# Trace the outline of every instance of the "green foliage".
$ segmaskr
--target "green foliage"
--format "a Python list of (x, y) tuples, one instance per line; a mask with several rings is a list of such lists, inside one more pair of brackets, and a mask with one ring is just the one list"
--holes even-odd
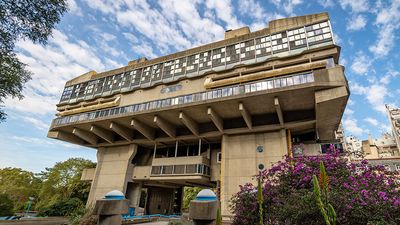
[(76, 198), (81, 200), (81, 202), (86, 202), (90, 188), (90, 183), (86, 182), (80, 180), (82, 173), (83, 169), (93, 167), (95, 167), (96, 164), (88, 160), (81, 158), (71, 158), (63, 162), (57, 162), (53, 168), (48, 168), (40, 174), (43, 181), (42, 187), (39, 194), (39, 201), (36, 206), (36, 209), (41, 209), (45, 210), (57, 205), (57, 203), (63, 204), (67, 200), (71, 198)]
[(94, 209), (84, 207), (80, 207), (71, 214), (69, 218), (70, 225), (97, 225), (98, 217), (99, 216), (93, 215), (92, 214), (92, 210)]
[(190, 201), (194, 199), (197, 195), (203, 188), (197, 187), (184, 187), (184, 191), (183, 204), (182, 209), (184, 210), (188, 210), (189, 208)]
[[(313, 180), (312, 178), (313, 186), (313, 191), (318, 208), (319, 208), (322, 215), (326, 224), (329, 225), (336, 225), (336, 213), (333, 207), (329, 202), (329, 195), (328, 197), (329, 189), (329, 179), (325, 169), (325, 167), (322, 161), (320, 161), (320, 179), (319, 184), (316, 175), (313, 175)], [(322, 188), (322, 193), (321, 190), (321, 186)]]
[(37, 197), (41, 186), (41, 180), (31, 172), (26, 171), (19, 168), (5, 168), (0, 170), (0, 193), (4, 193), (8, 195), (14, 204), (14, 210), (23, 210), (27, 202), (29, 197)]
[(58, 201), (51, 205), (43, 209), (39, 212), (39, 215), (44, 216), (69, 216), (75, 213), (77, 213), (77, 210), (79, 210), (85, 207), (83, 202), (78, 198), (70, 198), (72, 199), (62, 200)]
[[(19, 61), (14, 51), (15, 43), (19, 40), (29, 39), (35, 43), (45, 44), (48, 38), (51, 34), (55, 24), (59, 22), (62, 14), (66, 12), (67, 8), (67, 1), (63, 0), (41, 1), (19, 0), (2, 0), (0, 3), (0, 103), (1, 105), (6, 97), (19, 98), (23, 97), (22, 93), (23, 85), (31, 78), (31, 73), (26, 69), (26, 65)], [(5, 120), (6, 114), (0, 108), (0, 121)]]
[(259, 212), (259, 225), (263, 225), (263, 205), (264, 199), (263, 194), (261, 177), (259, 177), (257, 178), (258, 182), (257, 191), (257, 196)]
[(0, 194), (0, 216), (10, 216), (14, 214), (13, 207), (14, 209), (14, 205), (12, 199), (6, 194)]

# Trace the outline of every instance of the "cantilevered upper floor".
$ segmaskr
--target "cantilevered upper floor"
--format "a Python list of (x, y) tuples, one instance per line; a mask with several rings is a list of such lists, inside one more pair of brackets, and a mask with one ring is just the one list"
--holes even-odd
[(294, 134), (314, 131), (320, 140), (332, 140), (341, 119), (349, 94), (347, 81), (344, 75), (344, 68), (338, 64), (340, 52), (340, 47), (335, 44), (331, 27), (327, 13), (323, 13), (271, 21), (266, 28), (251, 33), (247, 27), (226, 32), (223, 40), (151, 60), (140, 59), (129, 63), (126, 67), (102, 73), (90, 72), (67, 82), (58, 107), (57, 118), (53, 120), (48, 136), (79, 144), (96, 147), (128, 143), (134, 143), (151, 146), (155, 143), (173, 144), (177, 140), (194, 140), (201, 138), (212, 140), (219, 139), (222, 134), (233, 134), (251, 132), (262, 132), (289, 128)]

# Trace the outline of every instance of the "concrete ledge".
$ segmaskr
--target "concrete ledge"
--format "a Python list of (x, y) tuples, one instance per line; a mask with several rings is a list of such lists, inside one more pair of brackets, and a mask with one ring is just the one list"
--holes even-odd
[(28, 219), (17, 220), (9, 221), (0, 221), (0, 225), (66, 225), (69, 223), (68, 218), (60, 217), (51, 217), (47, 218), (33, 218), (28, 220)]

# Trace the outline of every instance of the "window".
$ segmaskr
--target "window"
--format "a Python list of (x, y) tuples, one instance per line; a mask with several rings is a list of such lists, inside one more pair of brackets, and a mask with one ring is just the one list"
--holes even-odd
[(223, 153), (219, 152), (217, 154), (217, 163), (221, 163), (222, 159), (222, 154)]

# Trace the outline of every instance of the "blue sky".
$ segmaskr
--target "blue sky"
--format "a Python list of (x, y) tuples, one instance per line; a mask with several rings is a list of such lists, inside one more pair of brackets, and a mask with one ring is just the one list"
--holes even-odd
[(248, 0), (235, 1), (223, 0), (208, 0), (204, 1), (190, 0), (148, 1), (144, 0), (69, 0), (70, 11), (62, 18), (47, 46), (36, 45), (28, 41), (21, 41), (17, 43), (18, 56), (34, 73), (33, 79), (28, 82), (24, 91), (25, 97), (22, 101), (15, 99), (6, 99), (5, 109), (9, 116), (7, 122), (0, 124), (0, 168), (11, 166), (38, 172), (70, 157), (82, 157), (96, 161), (96, 150), (85, 148), (46, 138), (47, 130), (55, 113), (55, 109), (66, 81), (91, 70), (99, 72), (126, 65), (128, 61), (144, 56), (150, 59), (210, 42), (223, 39), (224, 31), (247, 25), (254, 31), (265, 26), (270, 19), (329, 11), (336, 42), (342, 47), (341, 62), (346, 68), (346, 75), (350, 83), (351, 96), (343, 120), (346, 135), (354, 135), (360, 138), (365, 138), (370, 134), (377, 137), (383, 132), (390, 130), (384, 104), (400, 107), (400, 75), (399, 56), (400, 1), (332, 0), (266, 0), (262, 1)]

